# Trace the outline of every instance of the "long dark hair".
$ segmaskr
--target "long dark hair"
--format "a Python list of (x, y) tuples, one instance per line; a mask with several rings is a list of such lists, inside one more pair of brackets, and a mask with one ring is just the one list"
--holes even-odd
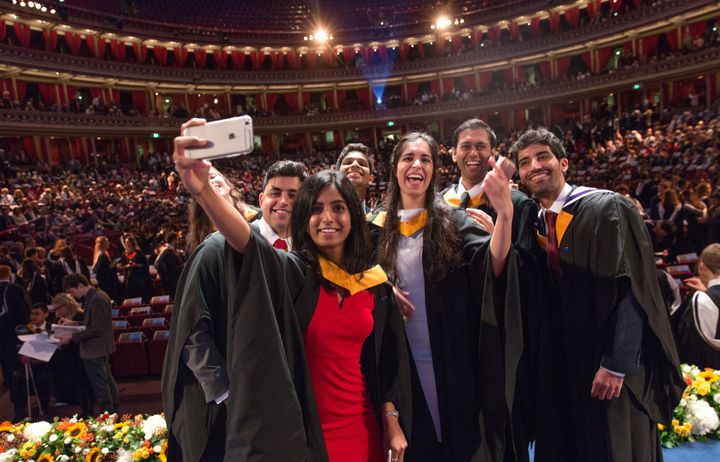
[(383, 205), (386, 215), (379, 247), (379, 262), (392, 278), (396, 277), (396, 262), (399, 237), (398, 222), (398, 211), (401, 200), (397, 171), (399, 160), (406, 146), (417, 141), (423, 141), (430, 147), (433, 163), (433, 173), (426, 194), (424, 205), (428, 213), (428, 219), (423, 229), (423, 267), (425, 280), (433, 284), (442, 281), (450, 271), (457, 267), (461, 260), (460, 244), (461, 240), (451, 216), (451, 210), (436, 193), (436, 174), (439, 164), (438, 145), (434, 138), (428, 134), (420, 132), (409, 132), (402, 137), (392, 153), (392, 164), (386, 197)]
[(315, 200), (322, 189), (328, 186), (333, 186), (340, 194), (347, 204), (351, 220), (351, 227), (350, 232), (344, 244), (342, 268), (350, 274), (360, 273), (370, 268), (372, 264), (367, 225), (360, 200), (351, 182), (341, 173), (331, 170), (324, 170), (309, 177), (302, 185), (299, 190), (292, 208), (291, 227), (293, 250), (302, 255), (309, 263), (316, 274), (322, 279), (318, 262), (317, 256), (323, 254), (312, 239), (308, 231), (308, 226)]

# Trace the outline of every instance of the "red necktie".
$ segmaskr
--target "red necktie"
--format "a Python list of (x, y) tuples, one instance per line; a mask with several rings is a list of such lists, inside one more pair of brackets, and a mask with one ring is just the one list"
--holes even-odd
[(556, 223), (558, 214), (547, 210), (545, 215), (547, 226), (547, 240), (546, 249), (548, 265), (551, 272), (556, 281), (560, 281), (562, 275), (561, 270), (556, 229)]
[(273, 247), (284, 251), (288, 251), (288, 247), (287, 243), (284, 239), (280, 238), (277, 238), (273, 244)]

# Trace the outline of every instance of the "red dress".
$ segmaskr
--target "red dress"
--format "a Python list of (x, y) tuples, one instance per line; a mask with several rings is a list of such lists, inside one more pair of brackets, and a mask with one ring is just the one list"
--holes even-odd
[(317, 306), (304, 337), (307, 358), (326, 448), (331, 462), (383, 462), (382, 436), (376, 414), (370, 399), (365, 378), (362, 373), (360, 360), (363, 343), (373, 330), (374, 296), (366, 290), (345, 297), (341, 308), (336, 293), (321, 286)]

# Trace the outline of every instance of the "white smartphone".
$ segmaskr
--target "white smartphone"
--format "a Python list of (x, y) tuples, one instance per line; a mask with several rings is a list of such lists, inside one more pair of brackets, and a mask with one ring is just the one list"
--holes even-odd
[(250, 116), (240, 116), (207, 123), (205, 125), (188, 127), (182, 132), (183, 136), (195, 136), (209, 141), (206, 146), (186, 149), (186, 157), (194, 159), (205, 159), (209, 160), (249, 154), (254, 150), (254, 141), (252, 120)]

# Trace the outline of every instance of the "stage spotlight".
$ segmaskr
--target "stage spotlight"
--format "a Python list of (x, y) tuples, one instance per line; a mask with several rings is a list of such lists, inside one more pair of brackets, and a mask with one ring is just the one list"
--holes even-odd
[(326, 42), (329, 38), (329, 34), (323, 28), (319, 28), (314, 35), (315, 36), (315, 40), (321, 42)]
[(377, 98), (377, 104), (382, 104), (382, 98)]
[(448, 27), (452, 24), (452, 21), (448, 18), (444, 16), (442, 16), (437, 19), (435, 26), (439, 29), (444, 29)]

